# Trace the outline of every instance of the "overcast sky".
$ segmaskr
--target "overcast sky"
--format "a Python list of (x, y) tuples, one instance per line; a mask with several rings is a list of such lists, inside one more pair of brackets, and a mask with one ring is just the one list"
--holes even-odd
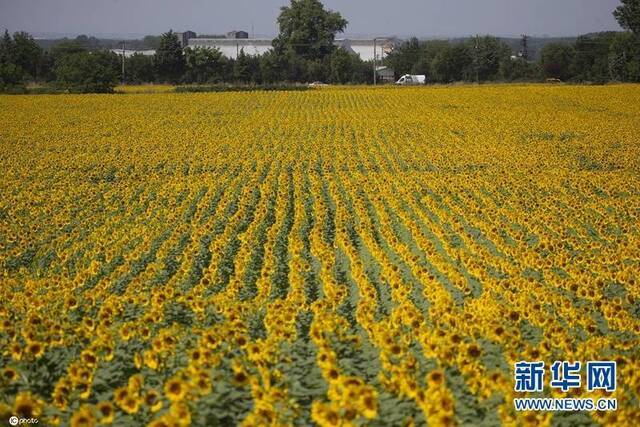
[[(324, 4), (329, 8), (339, 11), (349, 22), (346, 33), (350, 35), (455, 36), (476, 34), (513, 35), (523, 34), (560, 36), (607, 30), (619, 30), (618, 26), (611, 13), (619, 3), (618, 0), (358, 0), (324, 0)], [(25, 0), (0, 0), (0, 28), (11, 31), (24, 30), (36, 34), (44, 33), (102, 35), (133, 35), (158, 34), (171, 28), (177, 31), (191, 29), (199, 33), (222, 33), (235, 29), (245, 29), (251, 33), (252, 25), (256, 36), (275, 35), (277, 30), (275, 22), (280, 7), (290, 2), (286, 0)]]

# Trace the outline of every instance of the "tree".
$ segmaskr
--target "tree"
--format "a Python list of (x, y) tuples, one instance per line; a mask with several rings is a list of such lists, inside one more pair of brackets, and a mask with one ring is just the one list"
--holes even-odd
[(219, 49), (214, 49), (199, 47), (185, 49), (186, 72), (183, 80), (188, 83), (204, 83), (219, 82), (223, 80), (224, 64), (225, 59)]
[(344, 84), (352, 80), (351, 79), (354, 71), (352, 61), (351, 54), (342, 48), (340, 48), (335, 50), (331, 56), (330, 63), (330, 70), (331, 82), (336, 83)]
[(5, 64), (14, 62), (15, 54), (15, 45), (14, 41), (6, 29), (3, 35), (2, 40), (0, 40), (0, 63)]
[(467, 44), (472, 53), (473, 61), (473, 69), (467, 69), (467, 80), (475, 80), (484, 81), (493, 80), (497, 78), (499, 74), (501, 60), (509, 59), (511, 51), (508, 46), (495, 37), (487, 35), (483, 37), (478, 36), (469, 40)]
[(609, 78), (609, 47), (616, 33), (612, 32), (606, 32), (593, 35), (585, 35), (578, 37), (573, 46), (575, 52), (571, 67), (571, 73), (575, 80), (581, 81), (604, 82)]
[(247, 54), (245, 54), (244, 49), (241, 49), (235, 61), (233, 71), (233, 77), (235, 81), (246, 83), (251, 80), (251, 71), (249, 65), (249, 59)]
[[(315, 82), (317, 81), (324, 82), (328, 80), (330, 72), (330, 64), (325, 60), (318, 60), (312, 60), (306, 61), (306, 80), (310, 82)], [(332, 57), (339, 51), (343, 49), (336, 49)]]
[(612, 80), (626, 82), (640, 82), (640, 37), (628, 32), (621, 32), (615, 34), (609, 47), (608, 63), (609, 73), (609, 78)]
[(384, 62), (396, 72), (396, 77), (412, 72), (414, 67), (421, 59), (424, 48), (424, 44), (414, 37), (403, 43), (395, 49), (385, 58)]
[(56, 77), (56, 81), (57, 85), (72, 92), (88, 93), (92, 92), (103, 93), (111, 93), (118, 81), (118, 68), (119, 60), (117, 55), (112, 52), (104, 51), (92, 51), (82, 50), (82, 51), (59, 57), (56, 61), (54, 70)]
[(158, 78), (162, 81), (176, 83), (180, 80), (184, 72), (185, 64), (185, 60), (181, 46), (177, 36), (171, 29), (169, 32), (162, 34), (159, 44), (154, 57), (154, 61)]
[(616, 19), (622, 28), (629, 30), (638, 35), (640, 35), (640, 0), (621, 0), (621, 5), (617, 7), (613, 14)]
[(284, 76), (286, 75), (287, 67), (286, 59), (281, 55), (276, 54), (274, 50), (270, 50), (262, 55), (261, 55), (259, 64), (262, 78), (265, 83), (272, 83), (284, 80)]
[(457, 81), (462, 81), (473, 63), (473, 59), (471, 51), (467, 44), (456, 43), (458, 44), (448, 44), (437, 54), (433, 61), (434, 80), (443, 83), (449, 83)]
[(274, 48), (279, 55), (287, 52), (291, 52), (307, 60), (323, 59), (332, 53), (335, 49), (334, 42), (336, 33), (343, 32), (348, 23), (338, 12), (326, 10), (319, 0), (291, 0), (290, 7), (281, 7), (281, 12), (277, 20), (279, 27), (279, 34), (273, 42)]
[(154, 67), (153, 58), (138, 52), (125, 59), (125, 68), (126, 70), (125, 77), (128, 83), (140, 83), (153, 82), (155, 79), (155, 72)]
[(42, 50), (35, 42), (32, 36), (25, 32), (17, 32), (13, 34), (14, 54), (14, 63), (19, 67), (32, 79), (37, 79), (37, 74), (39, 61), (42, 54)]
[(541, 67), (546, 78), (556, 78), (562, 80), (567, 80), (573, 77), (571, 70), (572, 63), (575, 55), (575, 50), (573, 46), (565, 43), (549, 43), (543, 47), (541, 54)]
[(501, 61), (499, 75), (502, 80), (509, 81), (526, 81), (539, 80), (541, 77), (541, 72), (538, 64), (527, 60), (523, 57), (517, 57), (516, 59), (508, 58)]

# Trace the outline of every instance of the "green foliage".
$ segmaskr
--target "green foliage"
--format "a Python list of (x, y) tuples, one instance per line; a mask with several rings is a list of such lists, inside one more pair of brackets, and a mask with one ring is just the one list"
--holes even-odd
[(350, 81), (353, 73), (352, 55), (344, 49), (340, 48), (335, 50), (331, 56), (330, 62), (331, 78), (331, 82), (344, 84)]
[(499, 73), (501, 80), (510, 81), (535, 81), (541, 79), (542, 75), (540, 67), (538, 63), (528, 61), (522, 58), (517, 58), (513, 59), (509, 58), (501, 61)]
[(335, 35), (345, 29), (348, 23), (338, 12), (325, 10), (323, 4), (317, 0), (291, 0), (290, 6), (281, 8), (281, 12), (277, 20), (280, 32), (278, 36), (273, 42), (273, 46), (279, 54), (290, 52), (305, 59), (321, 59), (331, 54), (335, 48), (334, 43)]
[(405, 73), (424, 74), (430, 82), (450, 83), (456, 81), (486, 81), (495, 80), (501, 77), (501, 65), (508, 61), (510, 56), (510, 49), (505, 43), (494, 37), (488, 36), (476, 37), (459, 42), (439, 41), (430, 41), (422, 42), (415, 38), (411, 39), (400, 46), (386, 58), (385, 63), (395, 70), (397, 77)]
[(155, 72), (153, 60), (151, 56), (144, 55), (140, 53), (136, 53), (125, 60), (125, 78), (128, 83), (136, 83), (136, 84), (148, 82), (153, 82), (155, 79)]
[(40, 48), (35, 42), (32, 36), (25, 32), (15, 32), (13, 36), (14, 52), (14, 63), (21, 68), (27, 77), (32, 80), (37, 78), (38, 64), (42, 52)]
[(0, 91), (4, 92), (21, 93), (25, 91), (24, 84), (25, 80), (33, 80), (37, 73), (38, 60), (41, 54), (40, 48), (36, 45), (31, 36), (24, 32), (18, 32), (14, 34), (12, 38), (6, 29), (0, 42)]
[(609, 78), (614, 81), (631, 82), (640, 82), (640, 36), (629, 32), (617, 33), (612, 37), (608, 55), (608, 66)]
[(629, 30), (638, 35), (640, 35), (640, 0), (621, 0), (621, 5), (617, 7), (613, 14), (616, 19), (622, 28)]
[(246, 54), (242, 48), (238, 56), (233, 63), (233, 79), (235, 82), (250, 83), (248, 82), (257, 83), (261, 82), (260, 71), (260, 61), (258, 57)]
[(71, 92), (86, 93), (96, 92), (97, 93), (111, 93), (118, 82), (118, 56), (112, 52), (98, 51), (93, 52), (85, 51), (80, 52), (63, 56), (57, 59), (55, 65), (56, 84), (61, 87), (66, 89)]
[(573, 47), (575, 52), (573, 60), (570, 67), (570, 73), (575, 80), (582, 81), (604, 82), (608, 80), (609, 76), (609, 47), (616, 33), (602, 33), (591, 36), (579, 36)]
[(510, 48), (505, 44), (495, 37), (487, 35), (483, 37), (478, 36), (472, 39), (467, 42), (468, 48), (472, 55), (472, 69), (466, 69), (467, 80), (473, 80), (486, 81), (495, 80), (498, 76), (501, 62), (509, 59), (510, 55)]
[(222, 54), (218, 49), (213, 49), (197, 47), (195, 48), (189, 48), (185, 49), (185, 55), (186, 71), (182, 81), (189, 83), (195, 83), (199, 84), (208, 83), (216, 83), (222, 81), (224, 76), (224, 71), (225, 59)]
[(162, 34), (154, 59), (157, 75), (161, 81), (174, 83), (179, 81), (183, 74), (185, 69), (185, 60), (181, 45), (176, 34), (171, 30)]
[(433, 81), (444, 83), (448, 83), (456, 81), (460, 81), (464, 79), (464, 71), (468, 69), (471, 65), (473, 60), (468, 46), (461, 44), (456, 45), (448, 45), (443, 47), (436, 55), (431, 64), (433, 72), (431, 79)]
[(573, 46), (565, 43), (551, 43), (542, 49), (541, 65), (545, 77), (550, 78), (556, 78), (562, 80), (568, 80), (573, 76), (571, 67), (575, 57), (575, 50)]

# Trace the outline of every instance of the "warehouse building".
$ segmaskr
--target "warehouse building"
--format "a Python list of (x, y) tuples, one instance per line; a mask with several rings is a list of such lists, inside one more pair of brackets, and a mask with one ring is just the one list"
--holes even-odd
[(189, 30), (187, 31), (181, 32), (177, 32), (175, 33), (180, 43), (183, 48), (187, 46), (188, 46), (188, 42), (189, 40), (197, 37), (197, 34), (194, 32)]
[[(243, 49), (245, 54), (254, 55), (260, 55), (265, 53), (272, 48), (272, 38), (248, 38), (248, 34), (243, 31), (234, 31), (227, 34), (227, 38), (190, 38), (185, 46), (192, 47), (218, 48), (225, 56), (235, 59)], [(354, 39), (343, 38), (335, 40), (334, 44), (345, 49), (350, 52), (358, 55), (362, 60), (367, 61), (373, 60), (375, 51), (376, 60), (380, 61), (392, 51), (397, 41), (392, 38), (364, 39)]]

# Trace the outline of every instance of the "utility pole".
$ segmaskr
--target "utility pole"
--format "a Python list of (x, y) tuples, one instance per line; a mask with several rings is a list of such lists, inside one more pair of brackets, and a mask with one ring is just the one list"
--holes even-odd
[(528, 37), (526, 34), (522, 34), (521, 39), (521, 57), (526, 61), (528, 61), (529, 57), (528, 48)]
[(374, 86), (377, 85), (377, 48), (376, 46), (377, 38), (375, 38), (373, 39), (374, 45), (374, 49), (373, 68), (373, 74)]
[(476, 79), (476, 83), (479, 83), (479, 35), (476, 35), (475, 40), (475, 63)]
[(123, 39), (122, 46), (122, 83), (124, 86), (125, 82), (125, 53), (126, 43)]

